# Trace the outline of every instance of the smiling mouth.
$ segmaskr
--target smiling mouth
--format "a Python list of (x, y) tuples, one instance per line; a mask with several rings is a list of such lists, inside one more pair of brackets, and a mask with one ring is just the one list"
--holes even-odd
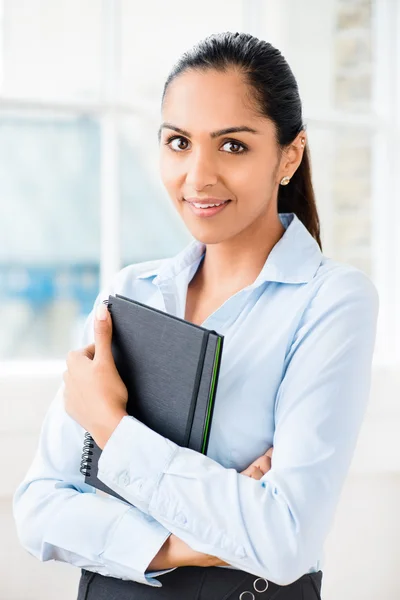
[(216, 207), (221, 206), (226, 203), (230, 201), (231, 200), (227, 200), (217, 203), (202, 203), (192, 202), (194, 201), (188, 202), (197, 208), (204, 209)]
[(215, 215), (222, 211), (230, 204), (231, 200), (227, 200), (220, 203), (213, 203), (207, 204), (192, 202), (184, 201), (189, 205), (191, 210), (196, 216), (203, 217), (210, 217)]

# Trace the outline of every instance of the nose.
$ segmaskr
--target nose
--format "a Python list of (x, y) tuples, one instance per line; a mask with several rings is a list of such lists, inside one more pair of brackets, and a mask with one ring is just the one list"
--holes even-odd
[(200, 191), (207, 186), (212, 186), (216, 184), (218, 180), (215, 164), (210, 155), (206, 152), (196, 151), (198, 152), (193, 152), (188, 160), (187, 166), (186, 183), (188, 188), (193, 190)]

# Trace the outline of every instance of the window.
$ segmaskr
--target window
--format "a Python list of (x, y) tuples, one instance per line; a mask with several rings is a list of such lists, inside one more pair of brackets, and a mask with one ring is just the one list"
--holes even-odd
[(304, 105), (325, 254), (362, 268), (379, 286), (381, 305), (377, 354), (384, 362), (400, 356), (400, 316), (395, 308), (400, 302), (400, 243), (396, 234), (396, 183), (398, 179), (399, 79), (398, 3), (387, 0), (340, 0), (296, 2), (231, 0), (218, 3), (206, 0), (201, 5), (175, 0), (164, 3), (152, 0), (139, 4), (124, 0), (87, 1), (71, 0), (1, 0), (0, 5), (0, 197), (2, 202), (0, 272), (6, 327), (0, 343), (2, 361), (64, 359), (66, 352), (79, 341), (83, 323), (98, 291), (125, 264), (176, 254), (190, 238), (159, 181), (157, 133), (162, 86), (171, 66), (184, 50), (211, 32), (243, 29), (267, 39), (283, 51), (297, 78)]
[[(2, 0), (0, 17), (3, 54), (0, 63), (1, 82), (0, 111), (0, 192), (2, 200), (0, 278), (3, 295), (3, 332), (0, 342), (0, 355), (3, 361), (62, 360), (69, 349), (78, 343), (83, 325), (100, 287), (125, 264), (175, 254), (190, 238), (166, 198), (157, 175), (157, 131), (162, 82), (169, 68), (187, 46), (215, 30), (242, 28), (245, 3), (240, 0), (231, 0), (228, 18), (225, 3), (218, 5), (211, 1), (190, 8), (190, 25), (186, 23), (189, 8), (182, 0), (160, 3), (153, 0), (140, 5), (127, 1), (112, 1), (46, 0)], [(156, 12), (163, 27), (153, 30), (151, 23)]]

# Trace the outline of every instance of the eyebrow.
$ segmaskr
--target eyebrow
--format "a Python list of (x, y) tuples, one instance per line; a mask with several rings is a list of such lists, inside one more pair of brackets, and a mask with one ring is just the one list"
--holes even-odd
[[(230, 127), (215, 131), (210, 133), (210, 138), (214, 139), (223, 135), (234, 133), (242, 132), (246, 132), (256, 134), (261, 133), (251, 127), (245, 126), (239, 126), (237, 127)], [(160, 141), (161, 133), (162, 129), (166, 128), (177, 132), (187, 137), (191, 137), (191, 134), (187, 131), (176, 126), (170, 123), (163, 123), (160, 127), (158, 133), (158, 138)]]

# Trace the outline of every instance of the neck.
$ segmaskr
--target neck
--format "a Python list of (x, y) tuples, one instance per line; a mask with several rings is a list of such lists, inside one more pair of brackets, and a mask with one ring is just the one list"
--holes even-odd
[(277, 212), (263, 223), (242, 232), (237, 236), (216, 244), (207, 244), (206, 249), (206, 254), (196, 275), (197, 283), (205, 290), (210, 290), (215, 294), (216, 292), (234, 288), (240, 289), (254, 282), (262, 269), (268, 256), (272, 249), (283, 235), (285, 231)]

